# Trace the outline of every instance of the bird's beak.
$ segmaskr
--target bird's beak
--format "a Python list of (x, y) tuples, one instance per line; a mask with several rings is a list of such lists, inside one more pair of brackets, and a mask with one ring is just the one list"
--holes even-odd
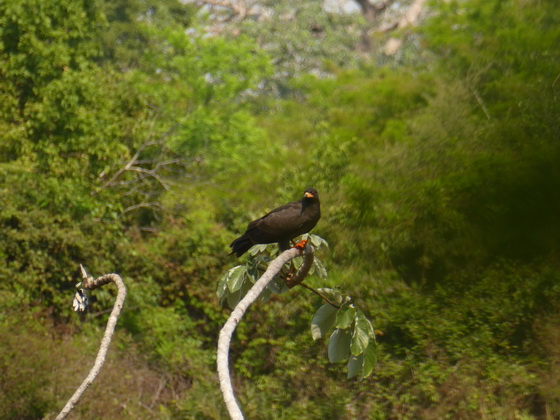
[(305, 192), (305, 197), (308, 198), (313, 198), (314, 196), (314, 194), (310, 192)]

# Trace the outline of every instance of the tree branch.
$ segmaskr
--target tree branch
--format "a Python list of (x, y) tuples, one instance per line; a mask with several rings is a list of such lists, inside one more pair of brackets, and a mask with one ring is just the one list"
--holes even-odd
[[(250, 305), (255, 301), (266, 287), (280, 271), (285, 264), (292, 259), (305, 253), (309, 253), (313, 254), (313, 245), (307, 244), (303, 250), (299, 248), (292, 248), (283, 252), (274, 260), (269, 265), (266, 271), (248, 292), (244, 298), (239, 302), (224, 325), (220, 332), (217, 353), (217, 365), (220, 387), (230, 417), (234, 420), (239, 420), (244, 418), (234, 394), (229, 371), (229, 349), (233, 332)], [(309, 262), (313, 263), (313, 259), (305, 258), (294, 278), (304, 277), (311, 267)]]
[(85, 391), (93, 382), (99, 373), (105, 361), (109, 346), (114, 332), (118, 317), (121, 311), (126, 295), (126, 288), (124, 283), (118, 274), (107, 274), (94, 280), (93, 277), (88, 277), (84, 268), (80, 265), (83, 278), (82, 285), (84, 289), (93, 290), (112, 282), (116, 285), (118, 291), (114, 306), (108, 320), (106, 328), (94, 365), (85, 379), (56, 418), (56, 420), (65, 419), (78, 402)]
[(305, 288), (318, 295), (319, 297), (332, 306), (337, 309), (340, 309), (340, 306), (329, 299), (327, 297), (317, 290), (306, 284), (302, 282), (303, 283), (299, 283), (299, 286), (301, 286)]
[(286, 278), (286, 283), (289, 288), (293, 288), (294, 287), (301, 284), (307, 275), (313, 264), (314, 258), (314, 252), (310, 251), (305, 246), (303, 257), (303, 263), (293, 277)]

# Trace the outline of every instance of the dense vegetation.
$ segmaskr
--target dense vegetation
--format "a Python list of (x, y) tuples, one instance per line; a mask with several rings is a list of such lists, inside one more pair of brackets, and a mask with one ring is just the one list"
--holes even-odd
[[(322, 302), (315, 296), (297, 288), (254, 307), (236, 333), (231, 357), (238, 396), (248, 418), (322, 418), (555, 418), (560, 416), (560, 86), (560, 8), (555, 0), (463, 0), (437, 3), (417, 30), (400, 34), (409, 40), (395, 58), (374, 54), (350, 61), (348, 49), (314, 45), (307, 60), (302, 46), (297, 62), (325, 66), (321, 71), (290, 65), (290, 51), (263, 32), (267, 49), (258, 43), (259, 22), (207, 36), (208, 16), (173, 0), (145, 1), (6, 0), (0, 4), (0, 404), (0, 419), (52, 417), (63, 405), (89, 369), (114, 293), (110, 288), (95, 292), (92, 311), (81, 318), (70, 310), (80, 262), (94, 275), (117, 271), (125, 278), (129, 295), (106, 368), (76, 409), (76, 418), (225, 418), (214, 371), (216, 336), (229, 311), (219, 305), (215, 290), (222, 272), (236, 264), (226, 246), (255, 215), (299, 196), (307, 185), (319, 189), (324, 214), (315, 231), (331, 245), (320, 254), (329, 272), (329, 279), (309, 278), (311, 285), (338, 287), (354, 297), (378, 331), (379, 361), (372, 376), (361, 382), (346, 381), (344, 367), (327, 363), (325, 345), (311, 341), (308, 323)], [(383, 35), (371, 35), (370, 48), (382, 43)], [(349, 39), (330, 34), (324, 43)], [(323, 22), (351, 25), (343, 18)], [(327, 57), (329, 49), (344, 58)]]

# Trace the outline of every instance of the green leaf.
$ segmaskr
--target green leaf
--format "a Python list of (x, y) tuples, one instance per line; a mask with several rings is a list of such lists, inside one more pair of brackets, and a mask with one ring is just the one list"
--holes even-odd
[(360, 320), (358, 316), (355, 317), (356, 321), (353, 333), (352, 335), (351, 352), (353, 355), (357, 356), (363, 353), (367, 347), (369, 343), (370, 338), (366, 327), (364, 322)]
[(317, 311), (314, 316), (312, 320), (311, 327), (311, 331), (313, 339), (316, 340), (326, 335), (327, 332), (334, 326), (336, 319), (336, 315), (337, 309), (328, 303), (321, 306)]
[(375, 335), (373, 326), (371, 322), (365, 315), (360, 309), (356, 310), (356, 322), (359, 324), (362, 329), (366, 330), (369, 337), (374, 339), (375, 341)]
[(317, 289), (320, 293), (334, 303), (336, 303), (340, 305), (344, 300), (343, 296), (336, 290), (331, 288), (321, 288)]
[(234, 309), (240, 300), (241, 298), (241, 294), (240, 290), (235, 291), (237, 292), (229, 293), (227, 295), (227, 302), (228, 306), (232, 309)]
[(287, 286), (284, 278), (280, 277), (276, 277), (268, 284), (266, 289), (270, 290), (271, 292), (279, 294), (284, 293), (290, 290), (288, 286)]
[(253, 285), (250, 281), (244, 281), (241, 285), (240, 289), (233, 293), (229, 293), (227, 297), (228, 306), (232, 309), (234, 309), (241, 300), (242, 300)]
[(254, 256), (265, 251), (267, 247), (267, 245), (262, 245), (256, 245), (250, 248), (249, 253), (252, 256)]
[(369, 376), (372, 372), (377, 362), (377, 346), (374, 340), (370, 340), (365, 352), (364, 355), (363, 372), (362, 377), (365, 378)]
[(329, 340), (328, 347), (328, 355), (329, 361), (333, 363), (340, 362), (345, 360), (349, 357), (350, 353), (350, 345), (352, 337), (350, 331), (346, 329), (344, 330), (336, 329), (331, 336)]
[(225, 291), (226, 293), (227, 287), (227, 280), (230, 272), (226, 272), (220, 279), (217, 291), (217, 295), (221, 302), (223, 299)]
[(314, 258), (313, 266), (315, 274), (320, 278), (324, 279), (327, 278), (328, 273), (326, 269), (320, 260), (316, 258)]
[(347, 365), (347, 379), (349, 379), (358, 375), (358, 374), (362, 375), (362, 373), (364, 362), (364, 356), (365, 355), (361, 354), (357, 356), (351, 355)]
[(257, 281), (259, 277), (263, 274), (261, 270), (259, 270), (259, 262), (256, 258), (252, 260), (250, 265), (248, 264), (247, 270), (247, 274), (253, 283)]
[(272, 289), (271, 291), (268, 287), (266, 288), (265, 288), (259, 297), (261, 301), (266, 302), (269, 300), (273, 293)]
[(346, 306), (348, 305), (344, 305), (337, 311), (336, 318), (336, 322), (335, 327), (343, 329), (350, 328), (355, 319), (356, 309), (352, 307)]
[(318, 250), (321, 246), (325, 245), (324, 246), (328, 247), (328, 244), (326, 240), (325, 240), (321, 237), (317, 235), (311, 234), (309, 234), (309, 238), (313, 246), (314, 245)]
[(241, 287), (245, 279), (245, 274), (247, 270), (246, 266), (239, 265), (229, 270), (227, 282), (228, 288), (231, 293), (238, 291)]

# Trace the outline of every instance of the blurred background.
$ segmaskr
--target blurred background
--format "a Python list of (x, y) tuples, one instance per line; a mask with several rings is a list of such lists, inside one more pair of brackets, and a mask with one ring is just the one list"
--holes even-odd
[(228, 244), (243, 232), (248, 222), (283, 203), (299, 199), (306, 186), (319, 189), (323, 216), (314, 231), (331, 244), (320, 256), (330, 274), (326, 280), (311, 277), (306, 282), (315, 287), (335, 287), (352, 296), (377, 329), (380, 358), (373, 374), (364, 381), (347, 380), (345, 364), (329, 364), (325, 342), (311, 340), (310, 320), (322, 301), (307, 291), (295, 289), (252, 307), (235, 334), (231, 356), (235, 390), (248, 419), (396, 419), (419, 418), (553, 419), (560, 416), (560, 7), (557, 0), (387, 0), (383, 1), (209, 0), (182, 2), (174, 0), (2, 0), (0, 12), (0, 419), (53, 418), (90, 370), (115, 294), (113, 286), (92, 292), (92, 306), (84, 316), (71, 311), (80, 262), (94, 276), (117, 271), (130, 290), (104, 369), (70, 417), (78, 419), (226, 419), (215, 371), (215, 349), (218, 332), (230, 311), (220, 306), (215, 292), (221, 274), (239, 262), (228, 254)]

